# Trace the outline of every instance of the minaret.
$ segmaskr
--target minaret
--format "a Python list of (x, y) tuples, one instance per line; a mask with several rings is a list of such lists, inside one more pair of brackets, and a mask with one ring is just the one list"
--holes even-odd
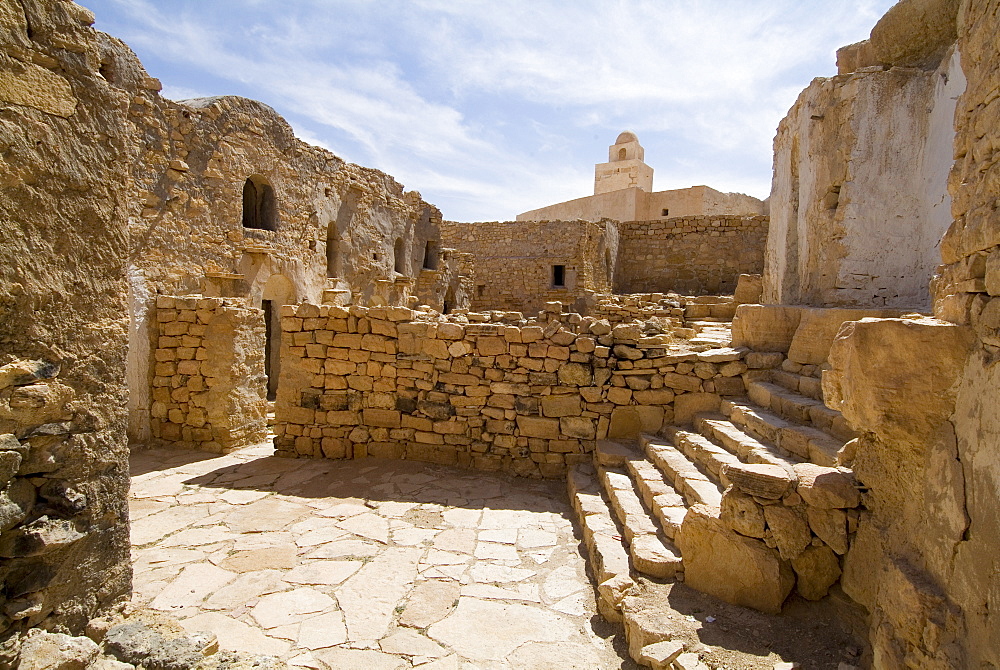
[(609, 162), (596, 164), (594, 195), (625, 189), (638, 187), (647, 192), (652, 192), (653, 169), (644, 163), (644, 150), (634, 133), (630, 131), (624, 131), (618, 137), (615, 143), (609, 147)]

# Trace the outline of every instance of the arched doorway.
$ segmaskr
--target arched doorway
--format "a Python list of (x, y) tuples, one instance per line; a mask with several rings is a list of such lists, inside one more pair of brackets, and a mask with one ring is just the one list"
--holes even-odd
[(261, 306), (264, 311), (265, 329), (265, 372), (267, 379), (267, 397), (269, 401), (275, 400), (280, 370), (280, 309), (281, 305), (296, 303), (295, 288), (291, 281), (285, 276), (278, 274), (273, 274), (265, 283), (262, 293), (262, 302)]

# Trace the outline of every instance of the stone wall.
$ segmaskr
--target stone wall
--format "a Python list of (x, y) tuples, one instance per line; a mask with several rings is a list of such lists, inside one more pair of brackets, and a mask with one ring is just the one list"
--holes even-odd
[(152, 389), (152, 433), (155, 440), (220, 453), (264, 441), (267, 431), (266, 421), (265, 328), (262, 310), (247, 307), (245, 299), (158, 296), (156, 300), (156, 318), (158, 333)]
[(153, 437), (151, 426), (155, 296), (199, 293), (210, 296), (247, 298), (254, 308), (269, 300), (275, 307), (298, 301), (405, 305), (414, 300), (440, 309), (449, 295), (456, 307), (468, 304), (460, 269), (440, 243), (440, 211), (384, 173), (345, 162), (329, 152), (296, 139), (289, 124), (267, 105), (233, 95), (175, 102), (160, 96), (160, 82), (148, 75), (128, 46), (113, 37), (98, 34), (100, 75), (127, 103), (128, 119), (137, 131), (139, 160), (128, 164), (141, 214), (130, 220), (132, 254), (130, 272), (132, 325), (129, 350), (130, 438), (140, 444)]
[(130, 577), (127, 504), (128, 472), (125, 427), (126, 258), (128, 237), (125, 221), (137, 213), (128, 188), (138, 140), (124, 113), (128, 100), (100, 75), (99, 43), (90, 12), (71, 2), (0, 2), (0, 250), (0, 667), (12, 667), (20, 635), (33, 625), (81, 634), (89, 617), (130, 595)]
[[(511, 222), (443, 223), (441, 227), (442, 243), (472, 256), (474, 287), (470, 300), (472, 310), (491, 309), (537, 313), (546, 302), (558, 301), (570, 306), (589, 292), (610, 292), (610, 278), (618, 258), (618, 229), (610, 222), (596, 224), (585, 221), (521, 221)], [(554, 275), (555, 266), (563, 267), (562, 285)]]
[[(997, 451), (1000, 429), (995, 409), (1000, 400), (996, 361), (1000, 346), (1000, 287), (995, 270), (1000, 267), (1000, 164), (1000, 101), (995, 94), (1000, 82), (1000, 54), (995, 37), (1000, 29), (1000, 4), (994, 0), (965, 0), (957, 12), (958, 49), (966, 82), (955, 116), (954, 162), (949, 183), (953, 220), (940, 245), (942, 264), (932, 284), (935, 315), (941, 319), (863, 321), (841, 332), (835, 344), (829, 386), (847, 419), (864, 427), (854, 471), (868, 488), (870, 514), (862, 518), (858, 539), (845, 567), (844, 590), (869, 609), (876, 668), (907, 666), (984, 668), (1000, 666), (1000, 616), (1000, 572), (996, 558), (1000, 550), (1000, 469)], [(927, 16), (950, 16), (953, 24), (914, 22), (919, 35), (955, 33), (956, 2), (912, 3)], [(901, 7), (896, 13), (914, 11), (915, 7)]]
[(631, 221), (620, 224), (619, 254), (615, 277), (615, 291), (622, 293), (674, 292), (692, 294), (702, 293), (709, 294), (732, 293), (740, 274), (759, 274), (763, 266), (763, 252), (768, 233), (768, 218), (763, 216), (704, 216), (645, 221)]
[(893, 307), (929, 311), (928, 283), (939, 260), (939, 243), (951, 220), (947, 178), (951, 164), (955, 102), (965, 85), (958, 52), (953, 50), (935, 68), (869, 66), (830, 78), (817, 78), (801, 95), (779, 127), (775, 140), (774, 174), (770, 204), (771, 225), (766, 254), (764, 302), (846, 307)]
[(556, 321), (544, 326), (511, 326), (439, 320), (415, 321), (419, 314), (406, 309), (302, 305), (283, 308), (282, 380), (276, 407), (276, 448), (279, 454), (309, 457), (348, 458), (368, 455), (423, 460), (486, 469), (501, 469), (528, 476), (561, 477), (567, 465), (589, 459), (596, 440), (658, 432), (665, 424), (690, 422), (694, 412), (718, 409), (722, 396), (743, 394), (743, 351), (726, 349), (703, 352), (670, 350), (671, 335), (645, 337), (637, 323), (614, 326), (590, 319), (586, 332), (573, 333)]

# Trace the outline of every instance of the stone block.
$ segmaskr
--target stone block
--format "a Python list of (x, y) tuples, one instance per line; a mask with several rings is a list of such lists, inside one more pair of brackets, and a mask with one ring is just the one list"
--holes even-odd
[(706, 412), (718, 412), (721, 405), (721, 399), (719, 395), (712, 393), (702, 393), (685, 393), (676, 396), (674, 400), (674, 422), (679, 425), (687, 425), (693, 422), (695, 414)]
[(516, 420), (519, 431), (522, 436), (549, 439), (558, 439), (560, 436), (560, 427), (559, 420), (554, 418), (550, 418), (526, 416), (517, 416)]
[(800, 316), (803, 308), (791, 306), (746, 304), (739, 306), (732, 323), (732, 347), (744, 346), (756, 351), (775, 352), (787, 352), (799, 323)]
[(596, 436), (596, 428), (594, 420), (586, 417), (568, 416), (560, 419), (560, 430), (563, 435), (574, 438), (586, 440), (593, 440)]
[(399, 411), (383, 409), (370, 408), (362, 410), (363, 424), (369, 426), (391, 428), (397, 428), (401, 426), (401, 416)]
[(730, 603), (753, 608), (771, 614), (779, 613), (783, 603), (794, 585), (794, 575), (787, 562), (783, 561), (776, 552), (759, 540), (742, 536), (728, 529), (716, 515), (714, 509), (701, 505), (695, 505), (689, 511), (682, 525), (677, 542), (684, 558), (685, 582), (688, 586), (715, 596)]
[(542, 398), (540, 403), (543, 416), (550, 417), (555, 417), (578, 416), (581, 411), (581, 396), (574, 394), (568, 395), (546, 396)]
[(682, 374), (668, 372), (663, 374), (663, 383), (665, 387), (691, 392), (700, 392), (702, 389), (702, 380), (698, 378)]
[(795, 509), (782, 505), (765, 505), (763, 510), (770, 537), (778, 549), (783, 560), (792, 560), (799, 556), (810, 543), (812, 539), (808, 523)]
[(807, 504), (824, 509), (833, 509), (854, 508), (860, 504), (860, 496), (853, 476), (834, 468), (820, 466), (809, 463), (801, 463), (794, 466), (795, 473), (798, 477), (798, 484), (797, 491)]
[(788, 349), (788, 360), (805, 365), (821, 365), (827, 360), (830, 348), (841, 326), (846, 322), (859, 320), (863, 318), (878, 318), (899, 316), (899, 310), (874, 309), (802, 308), (799, 323)]
[(664, 408), (655, 406), (618, 406), (612, 412), (607, 438), (612, 439), (622, 438), (637, 439), (640, 434), (645, 433), (655, 434), (661, 429), (664, 419)]
[(727, 527), (742, 535), (755, 538), (763, 538), (765, 534), (765, 520), (762, 506), (755, 502), (752, 497), (740, 491), (734, 487), (730, 487), (724, 494), (722, 498), (720, 513), (720, 518)]
[(557, 371), (558, 379), (560, 384), (574, 386), (588, 386), (593, 383), (593, 371), (590, 365), (581, 363), (569, 362), (561, 365)]
[(722, 475), (726, 478), (738, 489), (748, 495), (774, 500), (780, 499), (789, 492), (795, 479), (785, 468), (777, 465), (738, 463), (724, 464), (721, 469)]
[(831, 548), (826, 546), (810, 546), (790, 562), (797, 576), (797, 592), (808, 600), (819, 600), (826, 596), (830, 587), (841, 577), (841, 570), (838, 558)]

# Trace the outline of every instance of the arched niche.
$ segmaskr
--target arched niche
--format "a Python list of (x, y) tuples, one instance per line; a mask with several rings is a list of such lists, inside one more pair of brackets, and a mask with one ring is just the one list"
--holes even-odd
[(277, 210), (274, 192), (273, 188), (266, 178), (260, 175), (252, 175), (245, 180), (242, 193), (242, 224), (243, 228), (274, 231), (277, 227)]

